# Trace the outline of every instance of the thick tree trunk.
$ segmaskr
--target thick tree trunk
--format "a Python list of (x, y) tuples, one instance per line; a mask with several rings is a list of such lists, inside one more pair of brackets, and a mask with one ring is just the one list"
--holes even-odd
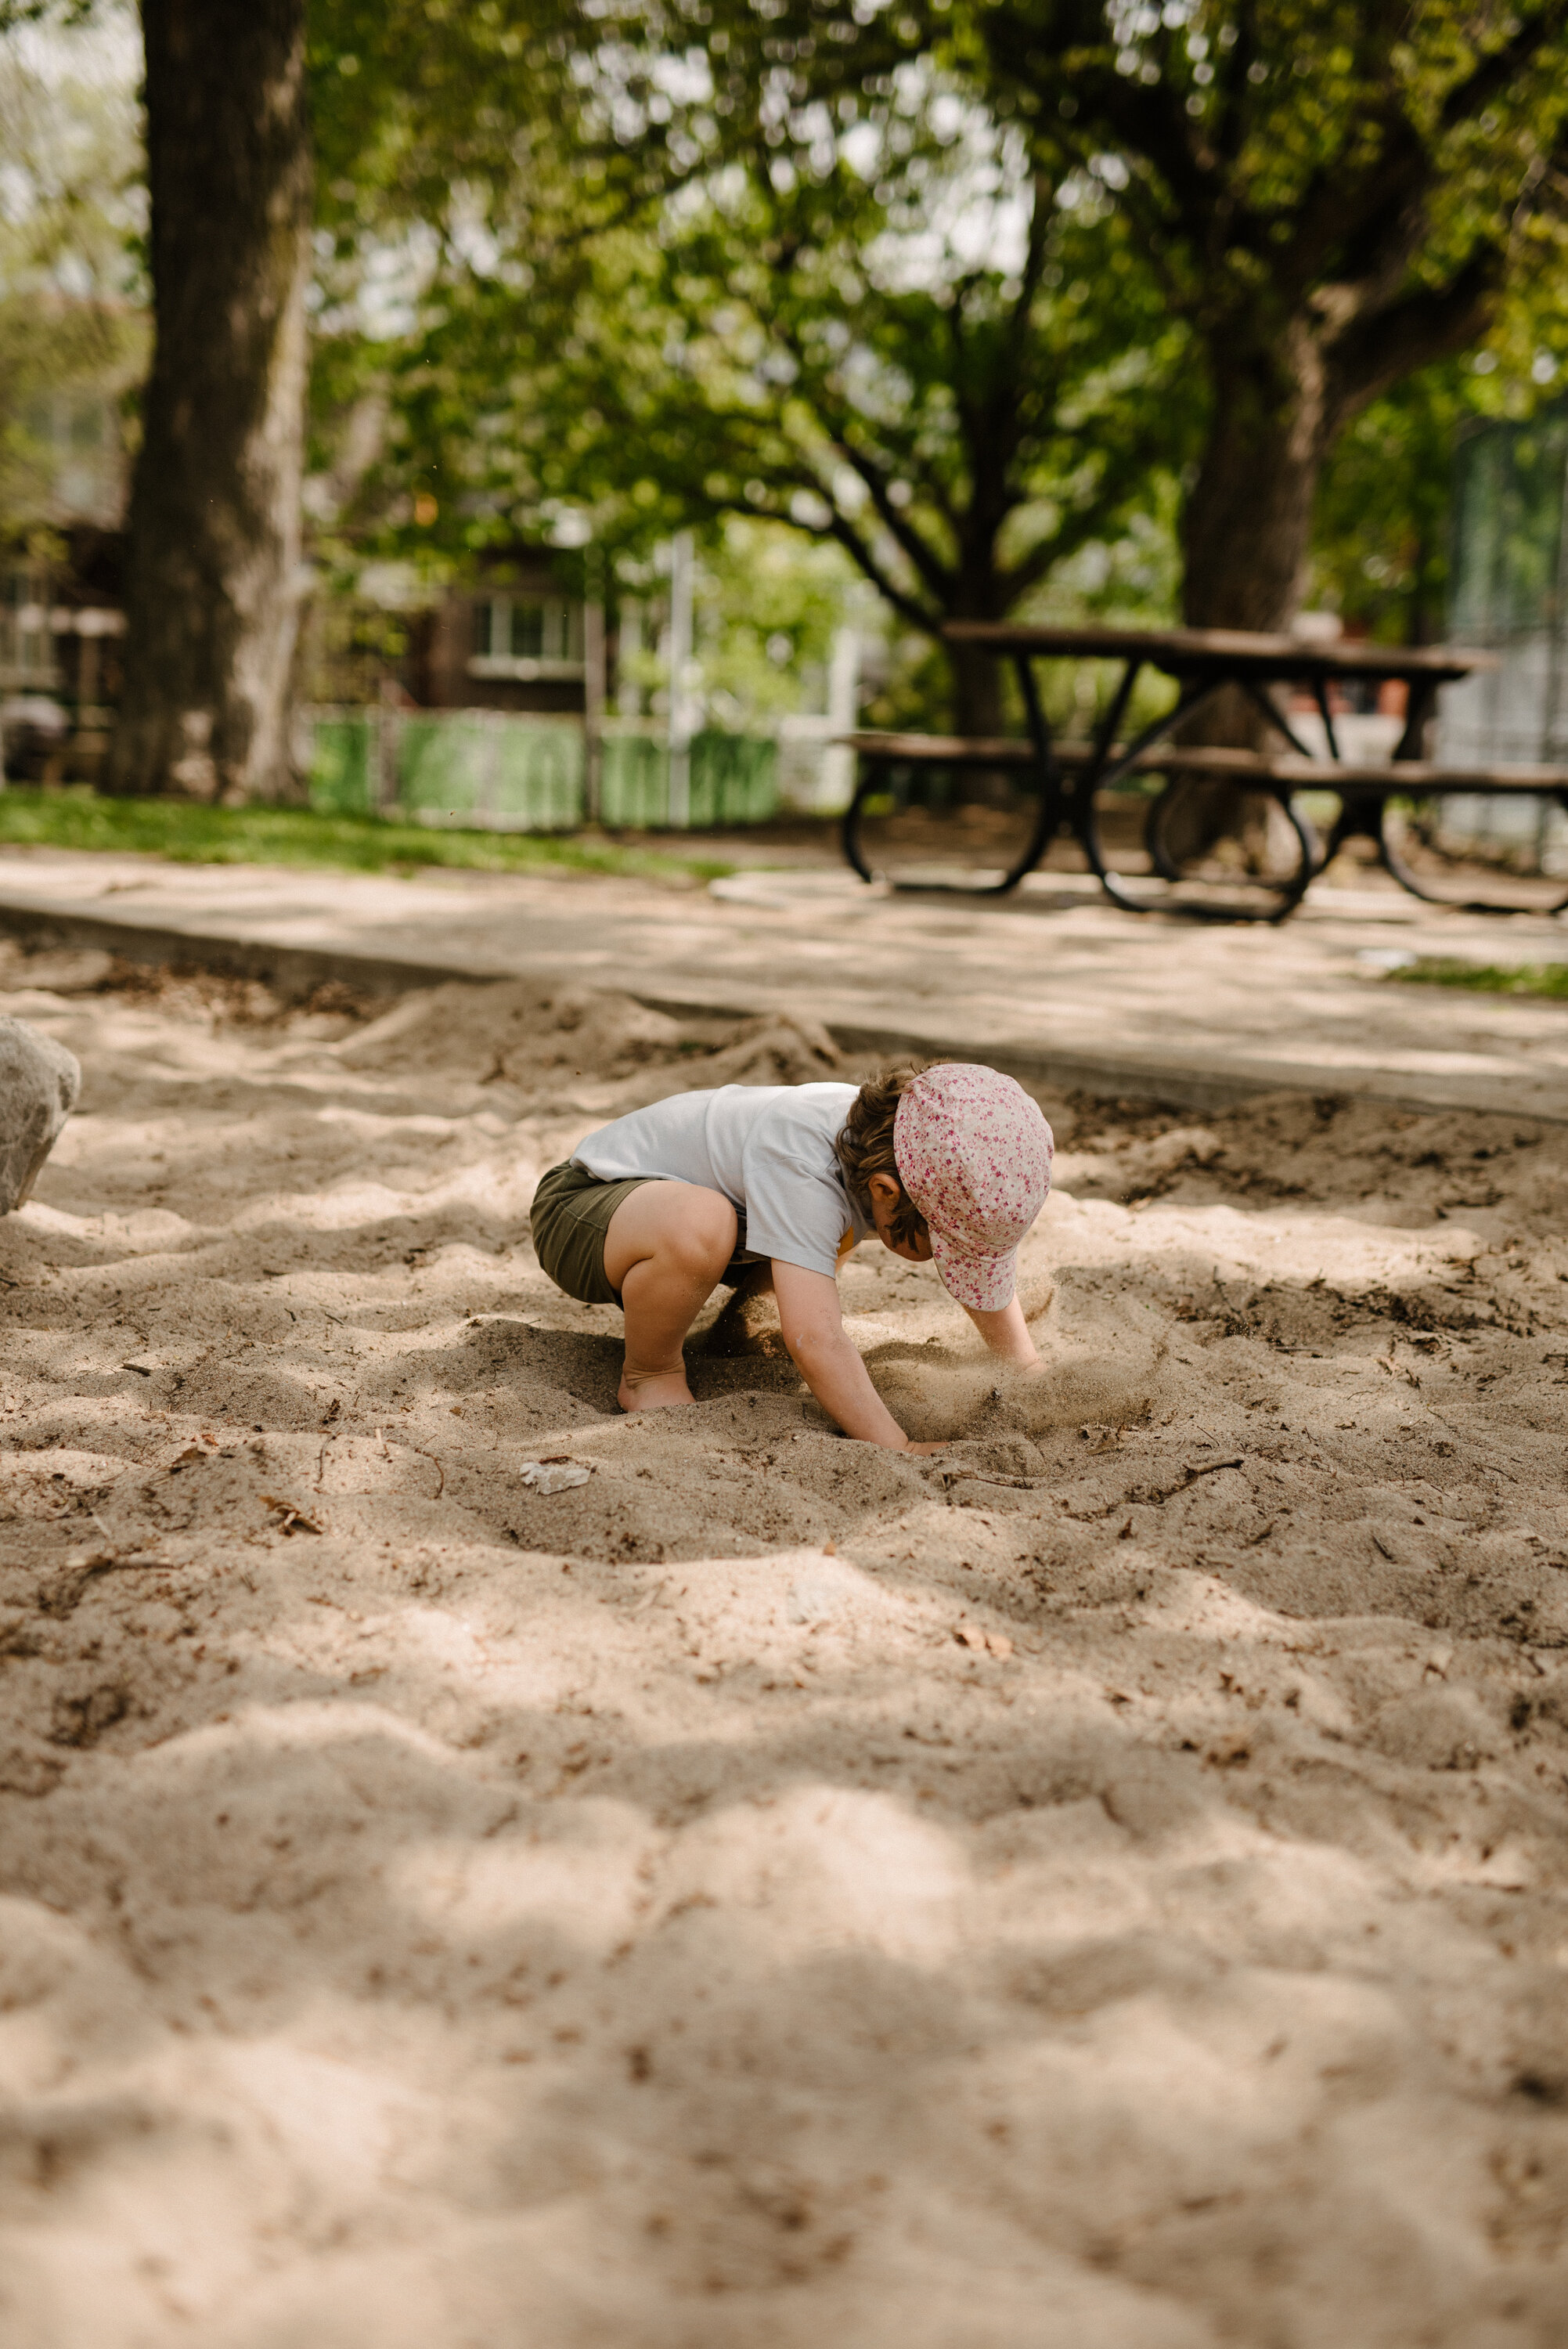
[(1183, 519), (1183, 617), (1192, 626), (1273, 632), (1287, 630), (1299, 607), (1305, 583), (1315, 492), (1333, 429), (1321, 355), (1309, 327), (1300, 325), (1286, 328), (1274, 350), (1248, 362), (1221, 348), (1212, 354), (1213, 407), (1208, 440)]
[(1001, 667), (994, 656), (975, 647), (953, 646), (947, 648), (953, 681), (953, 722), (954, 733), (972, 738), (995, 738), (1003, 731), (1003, 682)]
[(301, 796), (289, 746), (289, 703), (300, 598), (300, 496), (306, 358), (304, 298), (310, 254), (312, 171), (304, 84), (305, 0), (142, 0), (156, 340), (131, 501), (125, 690), (107, 785), (122, 793), (167, 792), (208, 801), (287, 800)]
[[(1333, 428), (1320, 351), (1308, 327), (1287, 327), (1272, 351), (1248, 357), (1222, 345), (1211, 352), (1213, 405), (1207, 443), (1183, 518), (1183, 619), (1191, 627), (1287, 633), (1301, 604), (1306, 580), (1314, 498)], [(1227, 835), (1234, 837), (1253, 867), (1264, 868), (1280, 820), (1271, 802), (1227, 782), (1191, 781), (1181, 785), (1166, 823), (1166, 841), (1180, 864), (1202, 858)], [(1246, 695), (1230, 688), (1178, 731), (1183, 744), (1280, 750), (1284, 743)]]

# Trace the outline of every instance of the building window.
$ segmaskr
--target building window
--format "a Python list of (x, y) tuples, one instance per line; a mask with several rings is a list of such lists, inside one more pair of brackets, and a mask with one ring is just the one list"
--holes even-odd
[(50, 517), (57, 522), (86, 521), (111, 528), (119, 521), (124, 502), (125, 465), (121, 442), (110, 404), (100, 393), (63, 389), (31, 404), (26, 415), (26, 433), (35, 460), (46, 472)]
[(576, 678), (583, 674), (583, 605), (568, 599), (500, 595), (479, 601), (474, 607), (474, 655), (469, 665), (470, 674), (490, 678)]
[(51, 691), (60, 684), (52, 614), (48, 604), (49, 580), (40, 566), (22, 565), (0, 573), (0, 692)]

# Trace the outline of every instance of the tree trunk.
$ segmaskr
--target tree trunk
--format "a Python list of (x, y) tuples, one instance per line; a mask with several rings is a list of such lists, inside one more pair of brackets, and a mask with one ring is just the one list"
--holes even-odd
[(167, 792), (230, 803), (303, 796), (289, 747), (289, 707), (301, 583), (300, 504), (306, 357), (304, 298), (310, 255), (312, 169), (304, 82), (305, 0), (142, 0), (156, 340), (130, 505), (125, 692), (108, 767), (108, 789), (123, 793)]
[[(1183, 619), (1191, 627), (1286, 633), (1299, 610), (1306, 578), (1314, 502), (1319, 472), (1332, 435), (1320, 350), (1307, 326), (1288, 326), (1270, 353), (1238, 357), (1222, 346), (1211, 352), (1213, 404), (1208, 440), (1183, 519)], [(1199, 862), (1228, 835), (1237, 843), (1249, 866), (1262, 871), (1269, 859), (1280, 821), (1271, 801), (1225, 781), (1192, 780), (1179, 784), (1165, 825), (1166, 842), (1180, 865)], [(1182, 745), (1282, 750), (1284, 744), (1246, 695), (1229, 688), (1178, 730)]]
[(978, 647), (951, 644), (946, 647), (953, 682), (952, 706), (954, 731), (960, 736), (985, 739), (999, 736), (1003, 730), (1003, 678), (1001, 665), (991, 652)]
[(1321, 353), (1309, 326), (1298, 322), (1286, 328), (1273, 352), (1237, 361), (1222, 347), (1212, 354), (1213, 407), (1208, 440), (1183, 520), (1183, 616), (1190, 626), (1270, 632), (1287, 631), (1299, 607), (1306, 578), (1314, 497), (1333, 430)]

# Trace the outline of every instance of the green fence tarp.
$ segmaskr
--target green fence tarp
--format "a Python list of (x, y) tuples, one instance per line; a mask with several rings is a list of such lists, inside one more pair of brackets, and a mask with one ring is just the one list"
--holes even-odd
[(612, 829), (646, 829), (664, 825), (667, 821), (668, 793), (668, 755), (666, 742), (647, 733), (606, 732), (602, 739), (600, 808), (602, 821)]
[[(314, 720), (310, 803), (325, 813), (367, 813), (377, 812), (377, 726), (395, 725), (396, 812), (425, 822), (544, 833), (575, 829), (586, 815), (584, 737), (580, 726), (488, 713), (434, 713), (383, 718), (377, 714), (334, 713)], [(766, 822), (779, 807), (778, 749), (774, 740), (708, 729), (695, 735), (689, 750), (689, 826), (702, 828)], [(602, 739), (600, 818), (611, 829), (659, 829), (669, 823), (669, 755), (665, 740), (646, 731), (608, 727)]]
[[(778, 746), (771, 739), (737, 735), (709, 728), (694, 735), (689, 749), (688, 824), (699, 828), (761, 823), (774, 815), (779, 808)], [(669, 753), (664, 739), (641, 732), (607, 730), (603, 736), (600, 802), (601, 820), (611, 828), (661, 828), (669, 823)]]
[(432, 715), (410, 717), (399, 722), (397, 759), (398, 802), (404, 812), (424, 820), (543, 833), (574, 829), (583, 821), (584, 739), (581, 728), (568, 724), (526, 724), (513, 720)]
[(700, 827), (767, 822), (778, 810), (778, 746), (772, 740), (729, 734), (707, 729), (694, 736), (690, 755), (690, 823)]
[(312, 730), (312, 755), (309, 779), (310, 804), (321, 812), (338, 814), (367, 814), (374, 812), (373, 722), (364, 716), (316, 719)]

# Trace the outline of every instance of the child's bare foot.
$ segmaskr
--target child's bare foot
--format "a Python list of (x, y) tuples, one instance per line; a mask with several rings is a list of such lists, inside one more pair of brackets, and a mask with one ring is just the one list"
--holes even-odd
[(627, 1413), (695, 1403), (683, 1369), (670, 1371), (624, 1372), (618, 1390), (617, 1399), (622, 1409)]

